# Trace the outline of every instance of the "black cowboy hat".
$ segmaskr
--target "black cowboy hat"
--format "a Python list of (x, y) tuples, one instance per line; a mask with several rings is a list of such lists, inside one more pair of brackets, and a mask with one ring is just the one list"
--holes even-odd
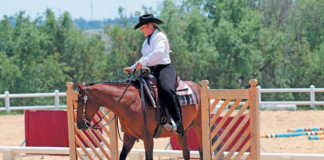
[(143, 15), (139, 17), (139, 20), (138, 24), (135, 25), (134, 29), (136, 29), (140, 27), (145, 24), (151, 23), (152, 22), (157, 24), (161, 24), (164, 22), (162, 21), (157, 18), (156, 18), (151, 14), (146, 14), (144, 15)]

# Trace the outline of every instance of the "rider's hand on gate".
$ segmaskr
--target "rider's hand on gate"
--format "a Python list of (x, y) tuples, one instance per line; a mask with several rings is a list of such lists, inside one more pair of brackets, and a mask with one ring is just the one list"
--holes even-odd
[(134, 72), (132, 71), (134, 70), (130, 67), (127, 67), (123, 68), (123, 71), (127, 74)]

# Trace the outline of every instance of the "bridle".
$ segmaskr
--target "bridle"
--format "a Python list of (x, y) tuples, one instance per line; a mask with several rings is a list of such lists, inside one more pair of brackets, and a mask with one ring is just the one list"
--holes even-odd
[(86, 117), (86, 107), (88, 98), (86, 92), (86, 88), (81, 90), (81, 88), (79, 88), (78, 93), (78, 104), (77, 109), (78, 111), (81, 107), (81, 120), (82, 120), (86, 123), (84, 123), (88, 129), (89, 126), (90, 128), (90, 123), (88, 121)]

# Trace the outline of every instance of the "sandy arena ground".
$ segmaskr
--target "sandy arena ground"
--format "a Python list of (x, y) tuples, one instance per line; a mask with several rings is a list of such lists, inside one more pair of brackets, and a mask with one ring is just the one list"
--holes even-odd
[[(284, 133), (290, 128), (301, 128), (320, 127), (324, 127), (324, 111), (262, 111), (260, 116), (261, 122), (261, 135), (269, 133)], [(261, 139), (261, 152), (293, 153), (319, 153), (324, 154), (324, 140), (312, 141), (307, 140), (307, 136), (303, 136), (299, 137), (284, 138), (270, 139)], [(21, 145), (24, 140), (24, 115), (5, 115), (0, 117), (0, 126), (1, 130), (0, 135), (0, 146), (17, 146)], [(36, 160), (40, 159), (45, 160), (68, 160), (68, 157), (56, 156), (24, 156), (21, 160)], [(169, 138), (164, 138), (162, 139), (155, 139), (155, 149), (165, 149), (165, 148), (169, 142)], [(144, 148), (142, 141), (136, 143), (134, 148)], [(2, 155), (0, 152), (0, 160), (2, 160)]]

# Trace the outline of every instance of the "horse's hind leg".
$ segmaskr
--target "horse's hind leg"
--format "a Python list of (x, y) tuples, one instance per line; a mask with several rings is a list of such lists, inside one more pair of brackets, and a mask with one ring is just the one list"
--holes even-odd
[(125, 132), (123, 142), (123, 146), (120, 156), (120, 158), (118, 159), (122, 160), (126, 160), (126, 158), (128, 154), (132, 148), (135, 142), (136, 138), (135, 138), (131, 136), (126, 133)]
[(198, 142), (198, 152), (199, 150), (200, 160), (204, 159), (203, 158), (202, 145), (202, 129), (199, 125), (195, 124), (197, 125), (193, 125), (195, 126), (193, 127), (196, 133)]
[(179, 135), (177, 135), (177, 141), (181, 148), (183, 153), (183, 156), (184, 160), (190, 160), (190, 152), (188, 148), (187, 141), (187, 133), (189, 132), (185, 132), (185, 134), (183, 136)]

